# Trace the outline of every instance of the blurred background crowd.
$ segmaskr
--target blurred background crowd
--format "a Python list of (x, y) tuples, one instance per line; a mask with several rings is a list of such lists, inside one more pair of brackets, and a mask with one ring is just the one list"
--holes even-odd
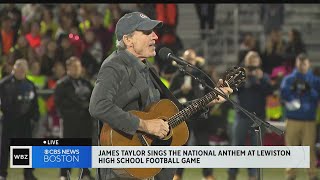
[[(319, 50), (313, 46), (318, 39), (304, 40), (305, 33), (312, 33), (314, 22), (308, 18), (302, 19), (292, 17), (306, 17), (303, 7), (316, 15), (320, 12), (320, 5), (305, 5), (299, 8), (285, 4), (263, 4), (259, 5), (233, 4), (0, 4), (1, 25), (0, 44), (0, 63), (2, 79), (11, 74), (17, 59), (25, 59), (29, 67), (27, 78), (34, 83), (38, 96), (39, 120), (33, 130), (33, 137), (66, 137), (63, 128), (64, 122), (61, 113), (68, 102), (63, 103), (63, 93), (69, 90), (55, 90), (57, 81), (63, 79), (67, 74), (69, 65), (69, 76), (80, 76), (90, 84), (86, 90), (91, 89), (94, 83), (101, 64), (106, 57), (115, 49), (115, 25), (119, 18), (126, 13), (134, 11), (141, 11), (151, 18), (163, 21), (163, 27), (156, 32), (159, 37), (156, 48), (167, 47), (172, 49), (174, 53), (206, 72), (215, 82), (221, 77), (226, 69), (236, 65), (245, 67), (249, 75), (259, 80), (258, 89), (252, 89), (252, 83), (230, 96), (251, 112), (255, 112), (260, 118), (271, 122), (282, 130), (285, 126), (286, 113), (285, 100), (281, 95), (281, 85), (283, 78), (293, 72), (296, 67), (296, 59), (308, 60), (311, 64), (310, 69), (316, 77), (320, 75), (319, 63), (315, 52)], [(208, 119), (195, 122), (188, 122), (191, 128), (192, 134), (188, 144), (193, 145), (250, 145), (250, 134), (252, 122), (227, 103), (210, 108)], [(176, 65), (160, 60), (158, 56), (149, 59), (157, 68), (165, 85), (173, 92), (182, 103), (197, 98), (202, 97), (207, 90), (191, 77), (179, 71)], [(267, 130), (263, 131), (264, 145), (285, 145), (285, 138)], [(96, 122), (91, 120), (92, 124), (81, 124), (74, 120), (66, 126), (70, 129), (80, 126), (91, 127), (92, 135), (96, 144)], [(296, 82), (288, 86), (296, 89), (301, 86), (309, 87), (307, 82)], [(213, 175), (213, 171), (204, 169), (203, 176), (208, 178)], [(237, 170), (229, 169), (229, 176), (230, 180), (236, 176)], [(316, 122), (320, 122), (320, 110), (317, 110)], [(314, 137), (320, 145), (319, 133), (315, 133)], [(248, 170), (249, 176), (254, 179), (255, 172)], [(179, 180), (183, 171), (179, 171), (175, 177)], [(80, 69), (80, 73), (72, 72), (72, 68)], [(89, 100), (79, 98), (79, 103)], [(55, 100), (55, 96), (60, 95), (59, 100)], [(201, 76), (196, 72), (192, 72), (196, 76)], [(256, 144), (254, 139), (251, 144)], [(86, 93), (77, 93), (82, 95)]]

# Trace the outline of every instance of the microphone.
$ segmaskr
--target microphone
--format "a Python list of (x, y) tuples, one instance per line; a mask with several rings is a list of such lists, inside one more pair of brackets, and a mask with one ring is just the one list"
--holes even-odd
[(168, 48), (164, 47), (160, 49), (158, 53), (159, 57), (164, 60), (168, 60), (171, 59), (178, 63), (178, 64), (185, 65), (189, 65), (189, 63), (182, 59), (174, 55), (172, 51)]

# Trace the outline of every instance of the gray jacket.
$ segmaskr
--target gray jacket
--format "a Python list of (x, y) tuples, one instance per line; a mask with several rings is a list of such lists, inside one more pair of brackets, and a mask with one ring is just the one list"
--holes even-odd
[(124, 50), (120, 50), (112, 53), (103, 63), (98, 74), (97, 80), (90, 100), (89, 111), (94, 118), (110, 125), (113, 129), (117, 129), (131, 135), (134, 135), (139, 125), (139, 118), (127, 112), (131, 110), (143, 110), (141, 104), (139, 107), (139, 100), (141, 101), (144, 107), (148, 96), (148, 89), (149, 87), (146, 82), (137, 69), (132, 66), (132, 61), (136, 61)]
[[(138, 69), (133, 66), (132, 62), (136, 60), (126, 50), (119, 50), (113, 52), (103, 63), (98, 74), (97, 80), (90, 100), (89, 111), (92, 117), (110, 125), (113, 129), (117, 129), (131, 135), (135, 134), (139, 125), (139, 118), (127, 112), (131, 110), (142, 110), (146, 106), (146, 102), (149, 94), (149, 87), (144, 78), (140, 73)], [(164, 169), (154, 178), (157, 180), (163, 180), (172, 179), (175, 169)], [(100, 169), (99, 173), (102, 180), (118, 179), (111, 169)]]

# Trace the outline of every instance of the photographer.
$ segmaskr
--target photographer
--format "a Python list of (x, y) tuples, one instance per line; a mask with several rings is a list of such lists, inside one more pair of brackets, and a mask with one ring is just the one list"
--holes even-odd
[[(317, 77), (309, 70), (310, 66), (310, 62), (308, 58), (305, 54), (300, 54), (296, 59), (296, 69), (290, 74), (283, 79), (281, 86), (281, 98), (284, 102), (287, 116), (286, 125), (286, 130), (285, 139), (286, 145), (293, 146), (310, 146), (310, 167), (308, 170), (309, 180), (317, 180), (316, 163), (315, 145), (316, 135), (316, 112), (317, 104), (319, 99), (320, 85), (320, 79)], [(287, 180), (291, 180), (296, 179), (296, 173), (294, 169), (286, 169)]]
[[(269, 78), (267, 74), (262, 71), (261, 66), (261, 59), (258, 53), (254, 51), (249, 51), (246, 55), (244, 59), (244, 64), (247, 76), (247, 79), (244, 85), (239, 88), (236, 94), (240, 105), (246, 109), (250, 112), (254, 112), (260, 119), (265, 119), (265, 113), (266, 99), (267, 95), (271, 94), (273, 89)], [(250, 139), (250, 145), (256, 145), (256, 135), (254, 130), (251, 126), (253, 125), (253, 121), (243, 113), (237, 110), (235, 121), (233, 127), (232, 146), (242, 146), (246, 145), (246, 139), (248, 132)], [(238, 173), (238, 169), (234, 168), (230, 168), (228, 174), (229, 172), (229, 180), (235, 180)], [(256, 169), (249, 168), (248, 171), (249, 180), (256, 180), (257, 173)]]

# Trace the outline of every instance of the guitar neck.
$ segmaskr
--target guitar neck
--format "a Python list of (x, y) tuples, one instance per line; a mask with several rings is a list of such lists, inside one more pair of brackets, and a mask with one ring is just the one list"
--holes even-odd
[(169, 119), (169, 124), (171, 127), (175, 127), (189, 118), (194, 114), (200, 110), (217, 97), (214, 91), (212, 91), (201, 98), (200, 98), (194, 101), (188, 106), (180, 111)]

